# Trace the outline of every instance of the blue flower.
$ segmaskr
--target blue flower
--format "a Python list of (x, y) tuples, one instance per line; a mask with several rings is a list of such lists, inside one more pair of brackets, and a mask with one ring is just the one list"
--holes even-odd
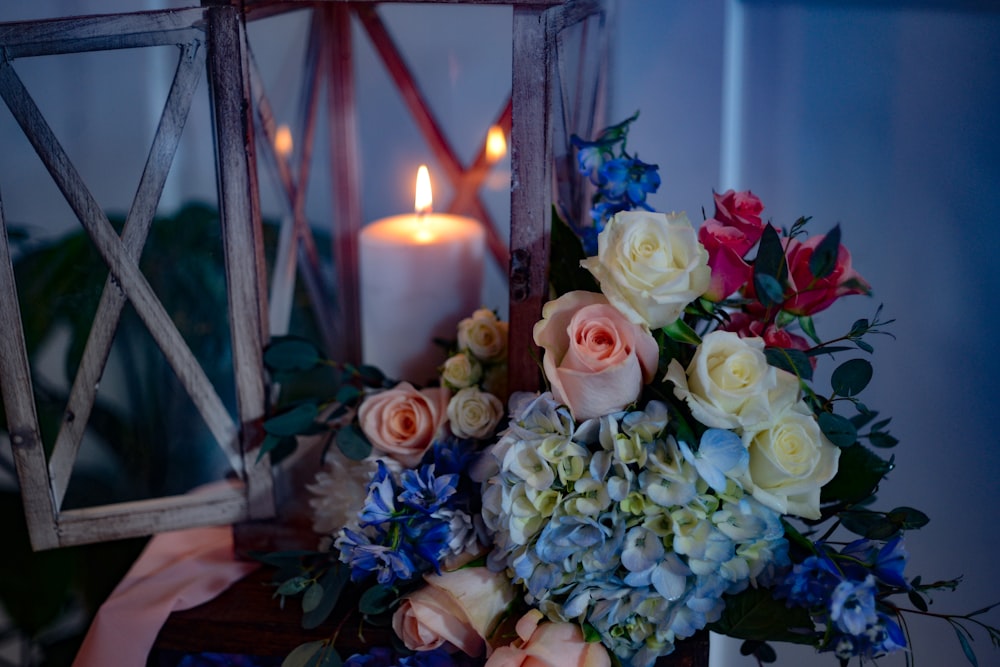
[(830, 603), (830, 618), (841, 631), (856, 636), (864, 632), (868, 626), (877, 620), (875, 609), (875, 578), (869, 575), (863, 582), (848, 580), (840, 582), (831, 594)]
[(398, 579), (411, 580), (417, 572), (411, 557), (402, 550), (372, 542), (368, 535), (345, 528), (342, 532), (337, 544), (340, 551), (341, 560), (351, 566), (351, 579), (358, 582), (373, 573), (377, 575), (377, 579), (380, 584), (391, 584)]
[(377, 463), (377, 469), (368, 485), (368, 492), (363, 508), (359, 514), (359, 518), (362, 526), (378, 524), (393, 520), (396, 516), (395, 502), (397, 491), (391, 473), (380, 459)]
[(776, 595), (787, 599), (789, 605), (793, 605), (810, 608), (826, 607), (829, 601), (833, 590), (841, 581), (841, 577), (835, 565), (823, 551), (818, 555), (810, 556), (801, 563), (794, 565), (792, 571), (776, 589)]
[(879, 550), (875, 560), (873, 570), (876, 577), (886, 584), (908, 589), (909, 585), (904, 576), (904, 571), (909, 555), (905, 547), (901, 536), (897, 536), (888, 542)]
[(430, 517), (425, 518), (416, 518), (403, 525), (403, 531), (405, 539), (401, 542), (401, 549), (410, 550), (429, 564), (436, 572), (440, 573), (440, 561), (447, 554), (451, 535), (449, 523)]
[(401, 483), (403, 490), (398, 499), (409, 508), (430, 514), (441, 508), (456, 491), (459, 475), (455, 474), (435, 475), (435, 464), (424, 464), (417, 470), (404, 470), (401, 475)]
[(344, 661), (344, 667), (392, 667), (395, 662), (395, 657), (392, 650), (387, 647), (373, 647), (368, 653), (362, 654), (353, 654)]
[(717, 492), (724, 493), (727, 485), (727, 477), (736, 477), (746, 470), (749, 464), (749, 452), (738, 435), (733, 431), (726, 429), (710, 428), (702, 435), (697, 453), (693, 453), (683, 440), (678, 443), (684, 458), (695, 467), (701, 477)]

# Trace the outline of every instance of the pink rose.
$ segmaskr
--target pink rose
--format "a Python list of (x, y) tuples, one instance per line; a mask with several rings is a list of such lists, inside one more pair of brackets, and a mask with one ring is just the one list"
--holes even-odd
[(556, 400), (566, 404), (575, 418), (580, 421), (620, 410), (638, 398), (645, 383), (652, 381), (658, 362), (658, 345), (647, 329), (631, 322), (601, 294), (583, 291), (573, 291), (545, 304), (540, 321), (535, 324), (533, 333), (535, 343), (544, 349), (543, 368)]
[(739, 253), (742, 257), (761, 237), (764, 226), (760, 216), (764, 207), (760, 200), (749, 191), (736, 192), (730, 189), (721, 194), (713, 193), (716, 208), (714, 218), (724, 225), (738, 229), (744, 236), (749, 244)]
[(543, 618), (539, 610), (531, 610), (520, 619), (515, 627), (518, 637), (511, 645), (497, 648), (486, 662), (486, 667), (610, 667), (611, 662), (607, 651), (601, 643), (585, 641), (582, 631), (578, 625), (564, 622), (552, 623), (538, 623)]
[(711, 270), (711, 278), (709, 288), (703, 295), (706, 299), (717, 302), (731, 295), (749, 282), (752, 276), (752, 270), (749, 264), (744, 260), (744, 256), (753, 245), (742, 231), (735, 227), (727, 226), (715, 219), (708, 219), (701, 227), (698, 235), (699, 241), (709, 253), (708, 265)]
[(514, 590), (505, 574), (492, 572), (484, 567), (470, 567), (425, 577), (426, 586), (405, 597), (392, 619), (393, 629), (409, 650), (422, 651), (432, 650), (446, 644), (473, 657), (482, 655), (486, 647), (486, 638), (490, 636), (515, 597)]
[(360, 426), (375, 450), (395, 459), (405, 466), (412, 468), (417, 466), (440, 428), (447, 421), (448, 390), (441, 388), (431, 388), (418, 390), (408, 382), (401, 382), (392, 389), (370, 395), (363, 400), (358, 412)]
[(871, 294), (870, 285), (851, 267), (851, 255), (844, 245), (840, 245), (836, 266), (831, 273), (820, 279), (814, 278), (809, 266), (809, 261), (823, 237), (818, 235), (801, 242), (793, 238), (786, 241), (786, 255), (788, 264), (789, 280), (792, 296), (784, 302), (783, 309), (796, 315), (812, 315), (825, 309), (842, 296), (853, 294)]

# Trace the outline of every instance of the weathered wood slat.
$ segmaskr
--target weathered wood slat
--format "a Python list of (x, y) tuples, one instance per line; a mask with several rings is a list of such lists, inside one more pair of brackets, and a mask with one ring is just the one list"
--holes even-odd
[(509, 354), (509, 389), (514, 390), (536, 390), (539, 386), (539, 372), (534, 359), (538, 357), (532, 338), (533, 325), (540, 318), (542, 306), (547, 295), (547, 274), (549, 254), (549, 236), (547, 225), (551, 203), (551, 184), (547, 159), (550, 154), (549, 88), (548, 81), (549, 56), (553, 37), (548, 29), (545, 11), (536, 7), (515, 7), (513, 19), (512, 112), (511, 124), (512, 148), (511, 230)]
[(15, 22), (0, 24), (0, 43), (9, 59), (33, 56), (187, 43), (203, 35), (205, 9), (188, 8), (134, 13), (75, 17), (36, 21)]
[[(483, 206), (478, 194), (480, 188), (494, 166), (487, 154), (485, 139), (472, 163), (463, 173), (456, 187), (452, 200), (445, 210), (450, 213), (461, 213), (474, 207), (482, 212), (477, 217), (484, 226), (488, 248), (500, 268), (505, 271), (509, 265), (509, 243), (502, 238), (492, 217)], [(507, 136), (510, 132), (510, 121), (512, 105), (509, 95), (503, 109), (494, 124), (499, 127)]]
[(107, 217), (89, 191), (8, 61), (0, 63), (0, 93), (90, 237), (115, 278), (120, 289), (125, 293), (192, 399), (220, 447), (233, 460), (233, 442), (237, 433), (236, 426), (211, 383), (135, 262), (130, 259), (126, 250)]
[(266, 275), (256, 176), (252, 123), (252, 106), (249, 97), (249, 69), (244, 28), (238, 7), (221, 6), (209, 8), (208, 59), (217, 142), (220, 214), (223, 228), (233, 360), (245, 478), (247, 485), (250, 519), (273, 517), (275, 510), (270, 460), (257, 461), (259, 448), (264, 435), (261, 423), (264, 416), (266, 401), (262, 352), (266, 335), (266, 293), (261, 283)]
[(19, 477), (31, 543), (34, 549), (48, 549), (59, 545), (55, 521), (55, 506), (50, 492), (44, 451), (41, 440), (28, 359), (2, 204), (0, 199), (0, 386), (12, 448), (14, 461)]
[(459, 183), (464, 171), (463, 165), (453, 149), (433, 113), (427, 100), (419, 88), (414, 77), (373, 6), (369, 5), (354, 6), (355, 12), (369, 36), (370, 41), (379, 54), (419, 130), (425, 138), (439, 165), (453, 184)]
[(120, 538), (124, 535), (144, 535), (190, 527), (209, 525), (222, 525), (247, 519), (248, 515), (246, 492), (241, 483), (233, 486), (227, 485), (184, 495), (105, 505), (99, 507), (68, 510), (59, 515), (59, 546), (68, 546)]
[[(122, 242), (129, 257), (138, 262), (156, 211), (191, 105), (196, 87), (204, 67), (205, 51), (200, 42), (191, 42), (181, 52), (176, 72), (166, 101), (164, 111), (157, 128), (140, 182), (122, 232)], [(84, 351), (67, 403), (62, 424), (49, 461), (50, 479), (56, 506), (60, 507), (69, 482), (74, 462), (94, 403), (98, 385), (108, 358), (122, 309), (127, 299), (110, 276), (105, 284)]]
[(349, 7), (340, 3), (334, 3), (315, 10), (321, 11), (325, 25), (326, 46), (325, 71), (327, 81), (333, 211), (333, 253), (335, 265), (339, 313), (338, 330), (342, 332), (339, 350), (334, 350), (344, 362), (357, 363), (361, 362), (360, 303), (358, 279), (358, 242), (362, 221), (360, 194), (358, 137), (353, 64), (351, 48), (351, 25)]

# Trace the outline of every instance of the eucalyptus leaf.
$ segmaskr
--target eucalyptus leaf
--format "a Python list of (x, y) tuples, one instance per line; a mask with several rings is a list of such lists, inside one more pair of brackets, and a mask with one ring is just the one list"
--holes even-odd
[(857, 396), (869, 383), (873, 374), (873, 368), (871, 363), (864, 359), (856, 358), (844, 362), (834, 370), (831, 376), (831, 384), (835, 394), (846, 397)]
[(298, 404), (290, 409), (264, 421), (263, 426), (266, 433), (277, 436), (292, 436), (305, 433), (311, 429), (318, 414), (318, 405), (312, 401)]
[(312, 584), (312, 578), (305, 575), (299, 575), (282, 583), (275, 591), (275, 596), (292, 596), (301, 593)]
[(296, 372), (309, 370), (317, 366), (324, 359), (318, 349), (312, 342), (298, 337), (275, 337), (264, 351), (264, 363), (271, 371), (286, 372)]
[(349, 424), (337, 431), (336, 442), (339, 449), (346, 457), (352, 460), (359, 461), (365, 459), (371, 452), (372, 447), (366, 436), (356, 424)]
[(841, 236), (839, 225), (836, 225), (830, 232), (826, 234), (814, 250), (808, 261), (809, 270), (816, 279), (822, 279), (831, 274), (837, 265)]
[(324, 595), (324, 588), (319, 582), (315, 582), (306, 589), (301, 602), (303, 612), (306, 613), (313, 611), (320, 603)]
[(356, 369), (359, 376), (365, 385), (371, 387), (380, 387), (387, 378), (380, 369), (371, 365), (361, 365)]
[(821, 489), (821, 503), (839, 501), (851, 504), (859, 503), (870, 496), (881, 480), (892, 469), (892, 465), (863, 446), (857, 443), (846, 448), (842, 449), (836, 476)]
[(753, 282), (758, 292), (758, 297), (765, 306), (779, 305), (784, 300), (784, 286), (787, 280), (787, 265), (783, 247), (779, 236), (773, 225), (769, 224), (765, 226), (760, 240), (754, 266)]
[(780, 282), (770, 275), (764, 274), (755, 274), (753, 279), (755, 288), (762, 304), (769, 307), (781, 305), (784, 300), (784, 290)]
[(930, 518), (923, 512), (914, 508), (905, 506), (895, 508), (888, 513), (889, 518), (903, 529), (918, 529), (924, 527), (930, 522)]
[(859, 509), (841, 512), (839, 516), (842, 526), (852, 532), (868, 539), (877, 539), (881, 540), (890, 538), (899, 532), (899, 526), (887, 516), (882, 513), (869, 510)]
[(363, 614), (370, 615), (377, 615), (382, 614), (390, 610), (392, 606), (398, 598), (398, 593), (393, 587), (377, 584), (368, 589), (362, 594), (358, 604), (358, 608)]
[(813, 375), (813, 368), (807, 355), (800, 350), (791, 349), (776, 347), (769, 347), (765, 349), (765, 354), (768, 364), (794, 374), (803, 379), (808, 380), (812, 379)]
[(880, 448), (890, 448), (895, 446), (899, 443), (898, 439), (885, 432), (872, 432), (868, 434), (868, 439), (871, 445)]
[(755, 588), (749, 588), (737, 595), (725, 596), (726, 604), (720, 619), (707, 627), (712, 631), (737, 638), (764, 641), (780, 641), (812, 645), (815, 644), (816, 634), (814, 626), (807, 610), (800, 607), (787, 607), (784, 602), (774, 599), (769, 590)]
[(283, 661), (281, 667), (339, 667), (342, 663), (339, 655), (334, 648), (325, 641), (313, 641), (301, 645), (295, 648)]
[(354, 402), (360, 397), (361, 393), (360, 389), (353, 385), (345, 384), (338, 388), (335, 399), (340, 403), (347, 404)]
[(323, 593), (321, 598), (311, 610), (304, 610), (301, 624), (304, 629), (313, 629), (320, 626), (331, 614), (349, 578), (349, 568), (339, 563), (333, 563), (320, 579)]
[(857, 430), (850, 420), (839, 415), (827, 412), (821, 412), (818, 417), (818, 423), (823, 434), (835, 445), (842, 448), (848, 447), (857, 442)]

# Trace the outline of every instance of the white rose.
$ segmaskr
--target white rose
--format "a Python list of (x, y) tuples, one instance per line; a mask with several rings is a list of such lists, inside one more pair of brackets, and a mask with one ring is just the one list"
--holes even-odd
[(686, 370), (675, 360), (671, 361), (665, 379), (674, 383), (674, 395), (687, 402), (694, 418), (708, 427), (736, 429), (751, 427), (769, 420), (774, 409), (779, 409), (797, 400), (798, 380), (794, 375), (769, 365), (764, 354), (765, 342), (760, 338), (742, 338), (734, 332), (714, 331), (705, 336)]
[(508, 323), (500, 321), (490, 309), (482, 308), (477, 310), (468, 318), (459, 321), (457, 336), (459, 349), (466, 349), (479, 360), (485, 362), (496, 362), (504, 360), (507, 351), (508, 329)]
[(826, 438), (805, 402), (799, 401), (788, 406), (762, 428), (744, 433), (744, 441), (748, 446), (750, 457), (749, 468), (741, 481), (757, 500), (776, 511), (810, 519), (820, 519), (820, 489), (837, 474), (840, 450)]
[(457, 392), (451, 399), (447, 408), (447, 412), (452, 432), (459, 438), (472, 438), (483, 439), (492, 435), (503, 415), (503, 406), (500, 400), (496, 397), (475, 387), (468, 387)]
[(685, 214), (666, 214), (635, 210), (617, 213), (598, 236), (598, 255), (581, 261), (581, 265), (592, 273), (599, 282), (602, 291), (611, 303), (636, 324), (645, 324), (654, 329), (669, 325), (681, 315), (685, 307), (708, 289), (711, 278), (707, 252), (698, 240), (696, 232)]
[(453, 389), (460, 389), (476, 385), (482, 377), (482, 366), (476, 359), (465, 353), (459, 353), (448, 358), (442, 366), (441, 379)]

